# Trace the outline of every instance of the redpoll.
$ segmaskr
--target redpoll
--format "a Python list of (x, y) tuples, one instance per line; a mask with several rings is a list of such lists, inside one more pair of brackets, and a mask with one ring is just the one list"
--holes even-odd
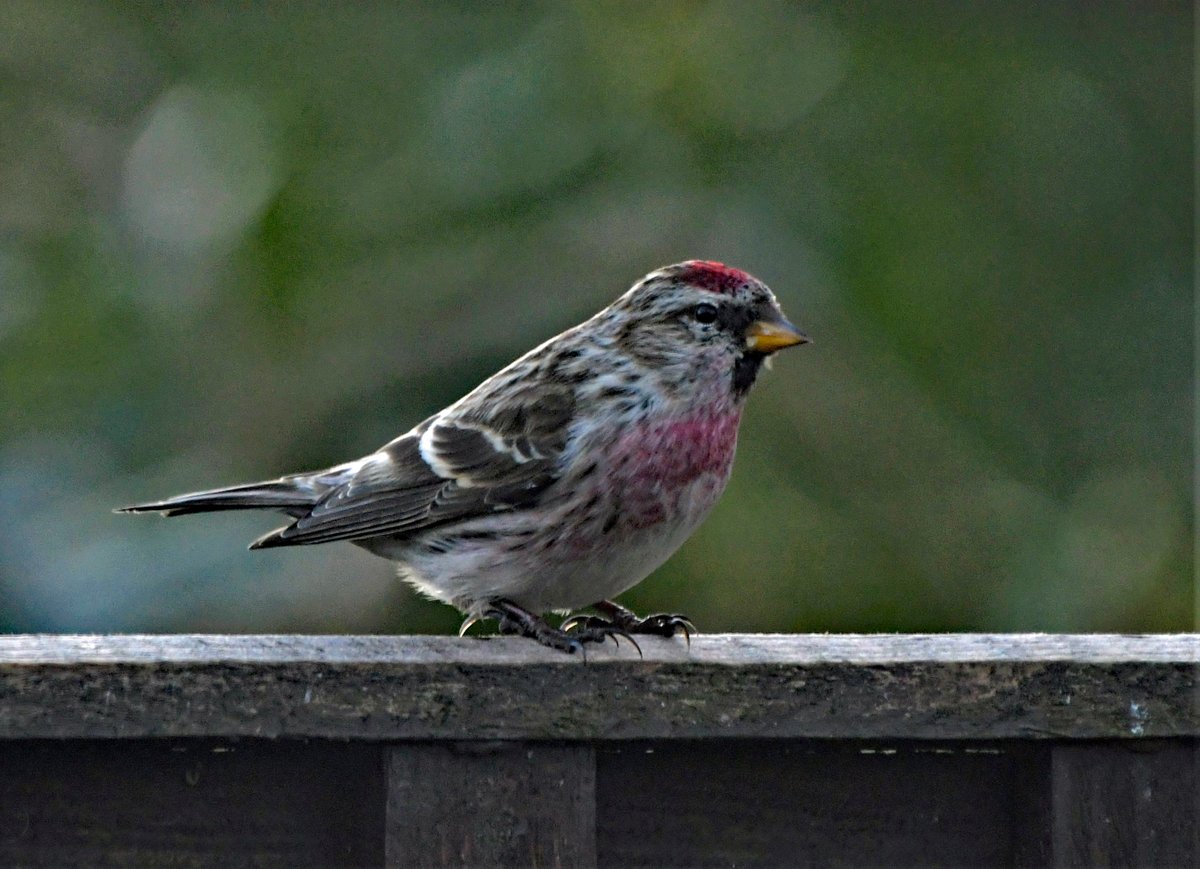
[[(808, 339), (785, 319), (769, 287), (742, 271), (709, 261), (688, 261), (652, 272), (599, 314), (530, 351), (451, 405), (368, 456), (332, 468), (122, 508), (127, 512), (160, 511), (166, 516), (227, 509), (276, 509), (294, 521), (250, 544), (252, 549), (347, 540), (398, 563), (401, 576), (420, 591), (465, 613), (465, 628), (478, 618), (496, 618), (502, 632), (523, 634), (551, 647), (574, 652), (584, 642), (637, 633), (673, 634), (691, 628), (686, 617), (662, 614), (641, 619), (611, 600), (661, 565), (701, 523), (719, 497), (729, 478), (744, 400), (767, 356)], [(540, 614), (591, 606), (606, 616), (577, 616), (556, 629)]]

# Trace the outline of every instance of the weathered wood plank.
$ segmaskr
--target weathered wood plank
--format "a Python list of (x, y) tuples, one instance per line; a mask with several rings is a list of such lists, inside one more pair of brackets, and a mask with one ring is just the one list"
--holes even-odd
[(1175, 742), (1163, 744), (1153, 740), (1140, 743), (1103, 742), (1054, 745), (1052, 752), (1053, 865), (1057, 867), (1181, 867), (1198, 865), (1197, 831), (1200, 806), (1200, 780), (1197, 776), (1197, 743)]
[(1013, 853), (1011, 865), (1018, 867), (1045, 867), (1053, 864), (1052, 752), (1056, 743), (1045, 741), (1013, 741), (1003, 744), (1010, 753), (1019, 754), (1020, 762), (1015, 765), (1010, 798), (1012, 802), (1012, 830)]
[(597, 749), (597, 837), (600, 866), (757, 867), (800, 866), (1010, 866), (1015, 864), (1013, 784), (1025, 755), (1018, 746), (995, 744), (981, 746), (880, 743), (865, 744), (773, 741), (724, 742), (664, 741), (608, 744)]
[(709, 635), (696, 637), (690, 649), (680, 640), (643, 639), (644, 661), (628, 647), (591, 650), (587, 662), (519, 639), (463, 639), (442, 637), (70, 636), (0, 636), (0, 738), (193, 736), (318, 737), (362, 739), (472, 739), (597, 740), (659, 738), (906, 738), (939, 739), (1143, 738), (1199, 735), (1197, 671), (1200, 666), (1200, 635), (1128, 636), (998, 635), (814, 636)]
[(1196, 739), (1128, 741), (1032, 742), (1025, 740), (956, 743), (797, 741), (668, 741), (609, 743), (597, 749), (597, 834), (599, 866), (717, 866), (842, 865), (933, 866), (1185, 867), (1200, 865)]
[(340, 867), (379, 866), (383, 860), (384, 787), (381, 745), (278, 743), (225, 743), (194, 741), (89, 742), (31, 741), (0, 743), (0, 867), (130, 866), (147, 867)]
[[(1200, 662), (1200, 634), (1010, 634), (698, 634), (690, 647), (680, 639), (639, 638), (647, 662), (680, 662), (725, 665), (761, 662), (798, 664), (820, 662), (879, 664), (928, 661), (987, 662), (1008, 660), (1027, 662)], [(583, 659), (512, 637), (483, 637), (346, 635), (46, 634), (0, 634), (0, 664), (73, 663), (233, 662), (258, 663), (316, 662), (510, 664), (553, 663), (582, 666)], [(610, 645), (589, 647), (588, 663), (636, 662), (638, 658), (626, 644), (619, 649)]]
[(389, 749), (386, 837), (386, 866), (391, 867), (505, 867), (509, 866), (580, 867), (596, 866), (595, 756), (590, 745), (545, 743), (463, 742), (457, 743), (409, 743)]

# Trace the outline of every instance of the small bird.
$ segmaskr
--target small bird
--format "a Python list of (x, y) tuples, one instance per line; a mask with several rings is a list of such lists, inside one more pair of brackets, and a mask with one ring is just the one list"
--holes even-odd
[[(769, 287), (743, 271), (712, 261), (691, 260), (653, 271), (600, 313), (531, 350), (449, 406), (368, 456), (330, 468), (122, 508), (118, 512), (159, 512), (167, 516), (222, 510), (259, 509), (279, 511), (294, 520), (250, 544), (256, 549), (347, 540), (398, 564), (401, 577), (425, 595), (456, 607), (467, 616), (460, 634), (481, 618), (497, 619), (500, 629), (570, 653), (584, 644), (641, 633), (668, 636), (695, 629), (682, 614), (656, 614), (642, 618), (611, 600), (649, 575), (687, 539), (715, 505), (730, 475), (744, 402), (766, 358), (809, 339), (786, 319)], [(574, 615), (555, 628), (542, 615), (584, 608), (602, 613)]]

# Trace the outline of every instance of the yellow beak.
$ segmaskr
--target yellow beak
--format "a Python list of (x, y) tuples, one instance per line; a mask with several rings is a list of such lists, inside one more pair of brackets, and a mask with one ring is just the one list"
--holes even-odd
[(747, 349), (755, 352), (768, 354), (793, 345), (808, 343), (811, 339), (786, 320), (772, 321), (760, 320), (750, 324), (745, 333)]

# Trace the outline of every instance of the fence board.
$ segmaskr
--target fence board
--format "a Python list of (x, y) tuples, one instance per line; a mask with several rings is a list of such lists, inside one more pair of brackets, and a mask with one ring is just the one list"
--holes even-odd
[(1197, 735), (1196, 694), (1200, 639), (1193, 635), (1151, 637), (1090, 635), (776, 636), (709, 635), (696, 637), (690, 649), (680, 640), (643, 639), (644, 660), (628, 647), (591, 650), (587, 661), (513, 638), (483, 640), (434, 637), (207, 637), (202, 636), (0, 637), (0, 738), (123, 738), (169, 736), (323, 737), (378, 740), (467, 739), (599, 740), (661, 738), (886, 738), (963, 739), (1143, 738)]
[(598, 844), (600, 866), (954, 866), (995, 867), (1012, 865), (1015, 853), (1013, 786), (1017, 768), (1029, 755), (1015, 746), (938, 745), (935, 749), (912, 743), (864, 745), (777, 741), (726, 743), (657, 741), (606, 745), (598, 756)]
[(49, 867), (95, 866), (308, 867), (379, 866), (383, 859), (384, 782), (379, 748), (370, 745), (281, 743), (238, 744), (167, 740), (124, 743), (33, 741), (0, 743), (0, 866)]
[(1052, 785), (1055, 866), (1066, 867), (1143, 866), (1167, 867), (1196, 865), (1196, 831), (1200, 783), (1197, 777), (1197, 747), (1200, 743), (1159, 744), (1149, 743), (1089, 743), (1056, 745), (1053, 750)]
[(216, 866), (503, 865), (1197, 865), (1196, 754), (1200, 741), (1200, 636), (907, 635), (903, 636), (700, 636), (692, 642), (646, 638), (642, 660), (628, 647), (591, 650), (587, 661), (519, 640), (415, 637), (0, 636), (0, 865)]
[(591, 746), (537, 743), (409, 743), (389, 749), (386, 849), (388, 867), (495, 866), (594, 867), (596, 854), (595, 759)]

